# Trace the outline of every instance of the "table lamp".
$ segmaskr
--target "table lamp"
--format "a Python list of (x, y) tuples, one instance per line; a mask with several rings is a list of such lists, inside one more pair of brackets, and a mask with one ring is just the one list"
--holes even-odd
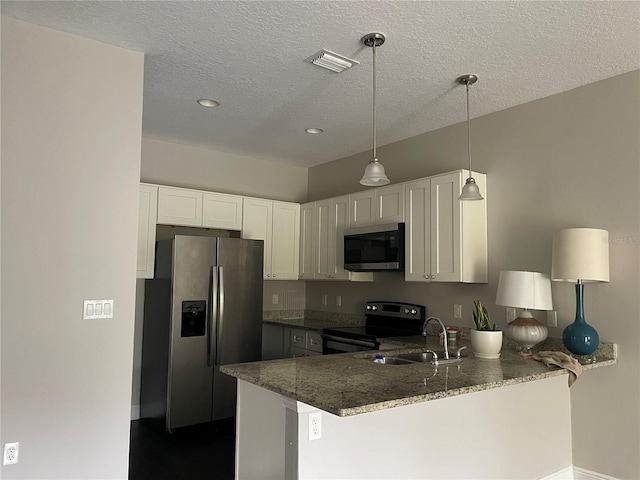
[(548, 330), (544, 325), (534, 318), (529, 309), (538, 310), (552, 310), (551, 285), (549, 275), (537, 272), (521, 271), (501, 271), (497, 290), (496, 303), (498, 305), (524, 309), (519, 317), (508, 324), (506, 330), (507, 335), (521, 346), (521, 352), (525, 354), (531, 353), (531, 348), (547, 338)]
[(564, 346), (573, 354), (578, 357), (591, 355), (599, 345), (599, 337), (597, 331), (586, 322), (584, 315), (584, 283), (601, 282), (609, 282), (609, 261), (608, 234), (606, 230), (587, 228), (572, 228), (558, 231), (554, 234), (552, 252), (552, 271), (551, 276), (553, 281), (575, 282), (576, 308), (575, 321), (564, 329), (562, 337)]

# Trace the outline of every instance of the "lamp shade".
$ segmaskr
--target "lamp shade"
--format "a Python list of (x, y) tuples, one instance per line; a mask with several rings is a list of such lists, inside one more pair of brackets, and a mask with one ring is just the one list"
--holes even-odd
[(376, 159), (372, 159), (365, 169), (364, 175), (360, 181), (360, 184), (367, 186), (381, 186), (390, 183), (390, 181), (386, 175), (385, 170), (382, 164)]
[(504, 306), (537, 310), (553, 310), (552, 301), (550, 277), (546, 274), (537, 272), (521, 271), (501, 271), (500, 274), (496, 298), (496, 304)]
[(598, 282), (609, 282), (609, 249), (608, 234), (606, 230), (587, 228), (572, 228), (558, 231), (554, 234), (552, 250), (552, 268), (551, 277), (553, 281), (561, 281), (577, 283), (580, 279), (581, 283)]

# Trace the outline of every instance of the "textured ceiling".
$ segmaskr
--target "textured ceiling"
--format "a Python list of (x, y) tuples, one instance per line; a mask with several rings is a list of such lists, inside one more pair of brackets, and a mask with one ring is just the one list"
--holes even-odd
[[(387, 42), (377, 50), (377, 76), (378, 146), (466, 120), (464, 87), (454, 83), (459, 75), (475, 72), (480, 79), (471, 89), (471, 117), (487, 114), (640, 68), (640, 3), (636, 1), (475, 1), (201, 1), (197, 2), (111, 1), (1, 1), (1, 14), (145, 53), (145, 70), (143, 135), (151, 137), (280, 162), (311, 166), (372, 149), (372, 52), (359, 41), (366, 32), (381, 32), (387, 36)], [(338, 75), (307, 63), (303, 60), (323, 48), (359, 60), (360, 64)], [(206, 109), (195, 104), (198, 98), (211, 98), (221, 102), (219, 107)], [(306, 135), (305, 127), (322, 127), (324, 134)]]

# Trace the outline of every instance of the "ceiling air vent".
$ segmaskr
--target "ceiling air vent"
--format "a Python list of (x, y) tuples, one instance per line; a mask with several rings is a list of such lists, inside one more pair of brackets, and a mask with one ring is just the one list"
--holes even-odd
[(350, 68), (355, 65), (359, 64), (359, 62), (341, 55), (323, 49), (305, 60), (305, 61), (340, 74), (345, 70)]

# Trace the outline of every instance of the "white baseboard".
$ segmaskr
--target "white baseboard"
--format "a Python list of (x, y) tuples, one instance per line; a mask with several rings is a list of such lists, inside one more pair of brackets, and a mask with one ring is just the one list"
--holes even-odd
[(561, 470), (541, 478), (540, 480), (574, 480), (573, 466), (571, 465)]
[(140, 405), (132, 405), (131, 408), (131, 421), (136, 420), (138, 420), (140, 417)]
[(599, 473), (591, 471), (578, 467), (573, 466), (573, 479), (576, 480), (619, 480), (614, 477)]
[(542, 478), (538, 480), (619, 480), (614, 477), (587, 470), (579, 467), (570, 466)]

